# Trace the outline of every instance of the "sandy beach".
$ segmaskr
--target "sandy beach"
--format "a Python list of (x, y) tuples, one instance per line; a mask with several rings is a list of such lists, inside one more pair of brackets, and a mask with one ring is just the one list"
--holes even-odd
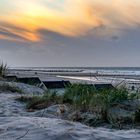
[(11, 69), (8, 74), (9, 75), (15, 75), (18, 77), (38, 77), (43, 81), (55, 81), (67, 80), (71, 82), (72, 83), (93, 83), (91, 84), (98, 83), (109, 83), (113, 85), (113, 86), (124, 85), (131, 89), (132, 86), (135, 86), (135, 90), (139, 90), (140, 86), (140, 73), (133, 71), (133, 69), (128, 71), (120, 71), (120, 69), (113, 71), (115, 70), (108, 70), (104, 72), (103, 70), (101, 71), (95, 70), (91, 72), (88, 71), (83, 68), (78, 68), (80, 69), (74, 68), (49, 68), (45, 69), (39, 68), (33, 68), (35, 69), (27, 68), (26, 69), (22, 68), (18, 69), (14, 68), (16, 69)]
[[(18, 83), (8, 83), (11, 87), (15, 86), (19, 88), (24, 91), (24, 93), (20, 94), (16, 92), (6, 91), (1, 91), (1, 88), (0, 91), (0, 103), (1, 101), (0, 108), (0, 139), (3, 140), (20, 140), (18, 139), (27, 140), (45, 140), (43, 139), (52, 140), (96, 140), (100, 139), (109, 140), (107, 139), (114, 140), (124, 140), (124, 139), (128, 140), (132, 139), (135, 140), (139, 140), (140, 138), (140, 133), (139, 129), (131, 128), (132, 129), (121, 130), (109, 128), (106, 126), (94, 127), (90, 127), (86, 125), (76, 122), (68, 121), (64, 119), (60, 118), (62, 117), (55, 114), (58, 108), (57, 106), (54, 106), (40, 110), (35, 110), (37, 111), (31, 112), (27, 111), (25, 104), (16, 100), (18, 98), (22, 96), (33, 96), (37, 95), (42, 94), (42, 90), (41, 90), (36, 87), (22, 84)], [(3, 84), (1, 83), (6, 84), (5, 82), (1, 82), (0, 85)]]

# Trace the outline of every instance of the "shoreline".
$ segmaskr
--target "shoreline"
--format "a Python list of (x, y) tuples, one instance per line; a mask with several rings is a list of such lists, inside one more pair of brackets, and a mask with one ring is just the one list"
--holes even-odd
[(126, 74), (102, 74), (92, 73), (86, 72), (88, 73), (83, 72), (85, 73), (81, 72), (68, 72), (70, 71), (66, 72), (65, 71), (63, 72), (49, 72), (45, 70), (41, 71), (43, 70), (10, 70), (8, 73), (8, 75), (12, 75), (27, 76), (42, 76), (40, 75), (49, 76), (67, 76), (80, 77), (78, 76), (83, 77), (100, 77), (107, 78), (105, 77), (114, 78), (118, 78), (129, 79), (140, 80), (140, 75), (128, 74), (130, 75)]

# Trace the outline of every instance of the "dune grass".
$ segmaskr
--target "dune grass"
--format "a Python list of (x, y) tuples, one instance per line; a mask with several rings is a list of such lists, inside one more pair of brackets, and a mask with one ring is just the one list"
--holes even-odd
[(39, 96), (28, 97), (24, 96), (18, 99), (21, 101), (26, 101), (28, 110), (29, 109), (40, 109), (50, 106), (48, 105), (61, 104), (69, 104), (72, 106), (73, 110), (80, 110), (84, 112), (88, 111), (92, 112), (96, 111), (95, 110), (103, 113), (104, 111), (104, 114), (107, 110), (109, 108), (114, 104), (116, 104), (126, 100), (130, 100), (135, 98), (135, 96), (129, 96), (129, 93), (126, 88), (112, 89), (106, 89), (98, 91), (92, 86), (89, 86), (81, 84), (73, 84), (69, 86), (66, 89), (65, 93), (62, 95), (57, 95), (57, 93), (53, 92), (48, 92), (42, 96), (37, 97)]
[(49, 106), (62, 103), (63, 101), (63, 100), (62, 96), (55, 95), (57, 94), (54, 92), (48, 92), (50, 93), (46, 93), (42, 96), (35, 96), (31, 97), (27, 96), (22, 96), (17, 99), (18, 101), (25, 102), (26, 104), (26, 108), (30, 110), (30, 109), (33, 110), (39, 109), (43, 109)]
[(70, 103), (73, 107), (74, 110), (79, 110), (83, 112), (94, 112), (102, 114), (102, 116), (106, 118), (106, 114), (109, 108), (115, 104), (117, 104), (127, 100), (131, 100), (135, 98), (135, 96), (130, 96), (128, 91), (126, 88), (122, 87), (118, 89), (104, 89), (99, 91), (97, 90), (93, 87), (88, 86), (79, 84), (74, 84), (67, 88), (67, 89), (64, 95), (63, 96), (63, 102)]
[(5, 63), (2, 62), (4, 61), (0, 61), (0, 77), (2, 77), (7, 73), (8, 69), (8, 65)]
[(9, 92), (18, 93), (22, 93), (22, 91), (16, 87), (13, 87), (7, 84), (4, 84), (0, 85), (0, 92)]
[[(70, 109), (69, 115), (75, 113), (74, 120), (73, 117), (67, 118), (74, 121), (78, 121), (86, 124), (90, 126), (96, 126), (105, 123), (111, 124), (113, 126), (118, 127), (119, 122), (112, 122), (108, 117), (108, 113), (109, 109), (115, 105), (118, 105), (125, 101), (127, 101), (132, 100), (138, 98), (135, 96), (131, 96), (126, 88), (122, 87), (118, 89), (104, 89), (99, 91), (97, 90), (92, 86), (85, 85), (81, 84), (72, 84), (67, 87), (65, 92), (63, 95), (59, 95), (56, 93), (48, 92), (46, 93), (42, 96), (34, 96), (32, 97), (22, 96), (16, 100), (24, 102), (26, 103), (26, 107), (28, 111), (32, 111), (46, 108), (52, 105), (61, 104), (69, 105)], [(90, 113), (94, 116), (95, 114), (97, 118), (94, 118), (95, 120), (87, 118), (86, 122), (79, 117), (82, 117), (77, 114), (86, 114)], [(140, 116), (139, 110), (136, 114), (137, 122), (140, 122), (139, 118)]]

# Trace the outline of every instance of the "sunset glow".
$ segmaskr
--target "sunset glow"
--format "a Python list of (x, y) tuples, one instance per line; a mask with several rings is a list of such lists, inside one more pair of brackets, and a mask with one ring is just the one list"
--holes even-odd
[(8, 64), (18, 66), (80, 66), (131, 66), (139, 66), (140, 54), (139, 56), (140, 48), (140, 16), (139, 12), (140, 6), (140, 0), (0, 0), (0, 58), (8, 63)]
[[(19, 37), (19, 40), (37, 41), (41, 41), (40, 30), (46, 30), (56, 32), (63, 35), (75, 37), (87, 35), (89, 31), (101, 26), (105, 26), (107, 28), (120, 28), (125, 27), (125, 28), (129, 27), (134, 28), (140, 23), (140, 16), (137, 14), (139, 10), (140, 2), (139, 0), (132, 0), (134, 1), (128, 0), (108, 0), (104, 2), (103, 0), (32, 0), (28, 1), (26, 0), (22, 1), (16, 0), (9, 1), (9, 0), (0, 0), (0, 30), (4, 30), (6, 34), (0, 36), (1, 39), (15, 39), (15, 36)], [(6, 1), (8, 5), (5, 7)]]

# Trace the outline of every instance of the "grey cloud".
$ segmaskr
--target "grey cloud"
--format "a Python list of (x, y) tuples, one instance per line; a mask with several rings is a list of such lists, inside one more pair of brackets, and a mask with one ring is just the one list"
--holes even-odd
[(137, 66), (139, 65), (140, 55), (139, 56), (140, 49), (139, 45), (140, 43), (139, 35), (140, 37), (140, 29), (138, 28), (136, 29), (131, 29), (125, 30), (124, 34), (119, 36), (104, 37), (100, 38), (94, 35), (94, 31), (88, 35), (75, 38), (71, 37), (67, 37), (54, 32), (42, 29), (38, 31), (42, 39), (42, 41), (34, 43), (32, 42), (25, 43), (0, 40), (0, 55), (2, 59), (7, 61), (10, 65), (19, 66)]

